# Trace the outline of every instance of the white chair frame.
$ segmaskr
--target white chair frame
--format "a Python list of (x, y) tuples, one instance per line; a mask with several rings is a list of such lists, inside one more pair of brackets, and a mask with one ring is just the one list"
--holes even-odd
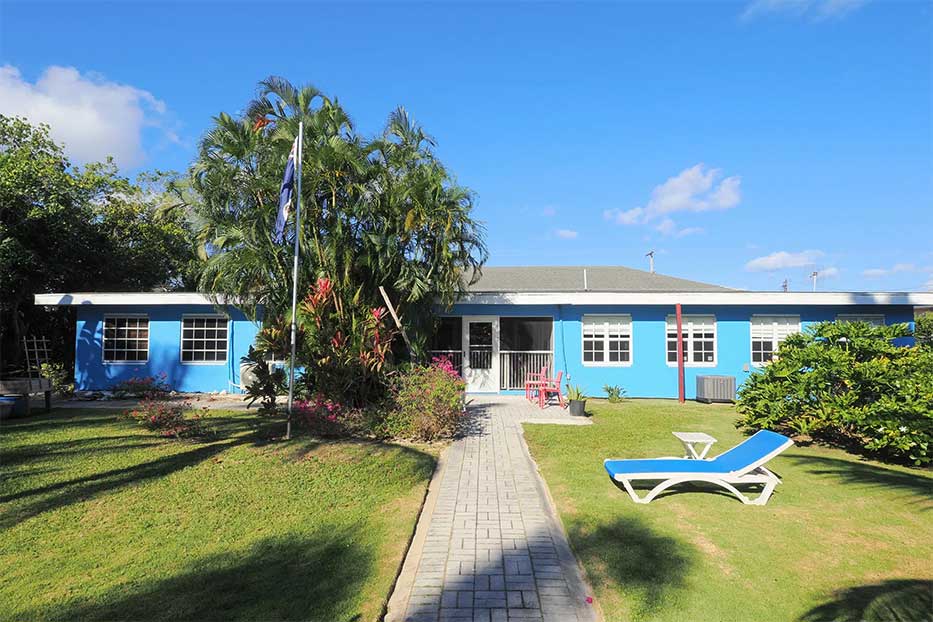
[[(765, 505), (771, 496), (775, 488), (781, 481), (779, 477), (767, 469), (763, 465), (792, 445), (794, 441), (788, 440), (784, 445), (739, 471), (719, 473), (666, 472), (617, 474), (613, 477), (614, 481), (620, 482), (635, 503), (648, 504), (661, 493), (675, 485), (684, 483), (701, 482), (717, 485), (730, 492), (746, 505)], [(632, 483), (645, 481), (655, 481), (660, 482), (642, 497), (637, 496)], [(735, 486), (754, 485), (763, 483), (764, 487), (758, 496), (752, 499), (739, 491)], [(659, 458), (655, 460), (678, 460), (683, 458)], [(613, 461), (608, 458), (605, 462)]]

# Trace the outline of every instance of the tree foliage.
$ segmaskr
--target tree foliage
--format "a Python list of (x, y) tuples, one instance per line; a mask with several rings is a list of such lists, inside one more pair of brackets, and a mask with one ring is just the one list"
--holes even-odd
[(161, 208), (173, 198), (164, 190), (166, 174), (145, 175), (137, 185), (119, 176), (112, 161), (72, 168), (59, 145), (50, 139), (47, 126), (31, 126), (25, 119), (0, 116), (0, 302), (0, 368), (18, 365), (22, 352), (22, 337), (31, 331), (51, 336), (62, 351), (62, 362), (70, 363), (74, 340), (63, 336), (73, 331), (73, 323), (65, 313), (49, 314), (32, 304), (35, 293), (58, 291), (138, 291), (157, 287), (180, 287), (193, 284), (196, 268), (194, 250), (184, 218), (170, 214), (163, 215)]
[(331, 282), (335, 313), (362, 317), (384, 305), (377, 288), (385, 287), (420, 350), (429, 331), (434, 301), (452, 303), (465, 282), (475, 277), (486, 257), (482, 226), (472, 217), (473, 193), (457, 184), (433, 151), (434, 142), (401, 108), (391, 113), (382, 135), (369, 139), (358, 134), (342, 105), (310, 86), (297, 87), (280, 78), (271, 77), (259, 83), (258, 94), (240, 118), (221, 112), (201, 142), (199, 155), (191, 170), (191, 184), (197, 198), (192, 207), (199, 221), (198, 238), (204, 263), (199, 287), (222, 300), (232, 300), (253, 317), (262, 306), (266, 326), (282, 328), (289, 318), (294, 211), (289, 221), (287, 243), (275, 244), (272, 238), (281, 177), (290, 147), (303, 121), (303, 148), (299, 291), (303, 299), (321, 277)]
[(820, 323), (784, 340), (775, 360), (749, 377), (739, 392), (738, 410), (744, 415), (742, 423), (748, 427), (785, 430), (844, 444), (853, 443), (886, 457), (922, 464), (933, 462), (933, 350), (925, 347), (896, 345), (894, 341), (911, 335), (907, 325), (875, 326), (861, 322)]

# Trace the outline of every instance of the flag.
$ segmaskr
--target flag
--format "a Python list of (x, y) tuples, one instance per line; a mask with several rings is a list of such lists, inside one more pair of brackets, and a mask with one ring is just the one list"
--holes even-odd
[(285, 170), (280, 188), (280, 197), (277, 217), (274, 232), (274, 239), (276, 243), (281, 243), (283, 239), (286, 222), (288, 217), (295, 191), (295, 182), (296, 166), (298, 154), (298, 137), (294, 142), (287, 161)]

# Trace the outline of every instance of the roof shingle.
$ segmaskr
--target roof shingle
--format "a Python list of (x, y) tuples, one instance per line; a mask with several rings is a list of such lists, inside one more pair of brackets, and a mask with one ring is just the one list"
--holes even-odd
[(479, 281), (465, 288), (472, 293), (531, 292), (712, 292), (737, 291), (729, 288), (620, 266), (534, 266), (530, 267), (483, 267)]

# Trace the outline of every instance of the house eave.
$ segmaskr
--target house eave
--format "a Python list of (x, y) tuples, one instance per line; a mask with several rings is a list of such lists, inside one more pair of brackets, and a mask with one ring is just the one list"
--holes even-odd
[(775, 306), (800, 305), (825, 306), (883, 306), (896, 305), (919, 306), (933, 305), (933, 293), (915, 292), (758, 292), (736, 291), (710, 292), (587, 292), (470, 292), (460, 296), (458, 304), (552, 305), (671, 305), (679, 303), (685, 305), (721, 305), (725, 306), (748, 305)]
[(52, 293), (35, 295), (35, 304), (42, 306), (77, 306), (81, 305), (122, 306), (193, 305), (208, 305), (223, 304), (223, 301), (218, 301), (203, 293), (188, 292), (96, 292), (94, 293)]

